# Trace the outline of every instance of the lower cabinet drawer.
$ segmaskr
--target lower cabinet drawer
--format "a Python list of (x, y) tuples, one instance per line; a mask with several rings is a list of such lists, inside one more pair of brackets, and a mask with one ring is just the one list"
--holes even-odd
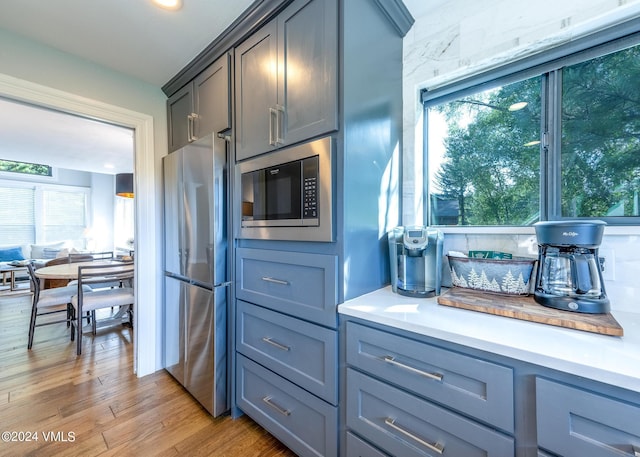
[(236, 248), (236, 297), (281, 312), (333, 328), (337, 327), (336, 305), (337, 301), (337, 256), (261, 249)]
[(593, 457), (640, 456), (640, 405), (628, 403), (574, 387), (537, 377), (536, 384), (537, 429), (538, 446), (564, 457)]
[(510, 433), (514, 432), (514, 377), (512, 368), (496, 364), (408, 338), (357, 324), (352, 322), (347, 322), (347, 363), (357, 368), (428, 399)]
[(346, 417), (347, 427), (373, 443), (391, 455), (406, 457), (444, 456), (461, 457), (505, 457), (514, 455), (514, 439), (396, 388), (349, 368), (347, 372), (347, 412)]
[(243, 411), (297, 454), (302, 457), (307, 456), (325, 457), (338, 456), (338, 409), (284, 379), (256, 363), (239, 354), (237, 354), (237, 372), (236, 385), (238, 405)]
[(380, 451), (358, 437), (348, 431), (346, 434), (346, 457), (388, 457), (388, 455)]
[(241, 353), (332, 404), (337, 405), (337, 335), (336, 331), (316, 325), (238, 300), (237, 305), (236, 333), (237, 349)]

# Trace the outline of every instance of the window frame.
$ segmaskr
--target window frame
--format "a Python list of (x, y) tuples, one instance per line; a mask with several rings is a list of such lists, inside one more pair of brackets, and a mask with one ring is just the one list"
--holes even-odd
[(0, 180), (7, 182), (11, 181), (14, 182), (24, 181), (44, 183), (55, 185), (58, 181), (59, 172), (57, 167), (51, 167), (51, 175), (49, 176), (44, 175), (28, 174), (16, 172), (4, 171), (0, 171)]
[[(423, 89), (420, 93), (420, 98), (423, 108), (423, 163), (428, 165), (428, 107), (451, 101), (496, 87), (502, 86), (534, 77), (542, 76), (541, 101), (540, 196), (540, 220), (594, 219), (561, 216), (561, 171), (560, 166), (561, 120), (558, 115), (562, 89), (562, 68), (640, 44), (640, 17), (598, 32), (583, 38), (534, 55), (446, 85), (429, 89)], [(598, 218), (613, 226), (640, 226), (640, 216), (610, 217), (603, 216)], [(430, 224), (431, 220), (428, 170), (424, 169), (423, 210)], [(461, 226), (438, 226), (438, 227), (455, 228), (475, 227), (480, 228), (507, 227), (511, 228), (528, 227), (511, 225)]]

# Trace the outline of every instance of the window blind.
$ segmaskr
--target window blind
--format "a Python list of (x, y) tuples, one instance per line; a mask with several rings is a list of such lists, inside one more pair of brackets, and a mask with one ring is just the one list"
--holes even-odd
[(84, 192), (51, 190), (45, 189), (42, 193), (43, 203), (42, 207), (43, 215), (43, 219), (42, 224), (44, 241), (49, 242), (63, 240), (77, 240), (81, 239), (86, 225), (86, 195)]
[(6, 245), (11, 244), (26, 244), (35, 242), (35, 192), (34, 188), (9, 187), (0, 187), (0, 244)]

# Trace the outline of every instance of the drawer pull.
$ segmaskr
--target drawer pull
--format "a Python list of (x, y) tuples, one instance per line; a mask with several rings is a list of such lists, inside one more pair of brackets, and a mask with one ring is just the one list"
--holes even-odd
[(385, 418), (385, 424), (397, 431), (410, 438), (431, 450), (439, 454), (444, 454), (444, 445), (437, 442), (434, 444), (428, 442), (416, 436), (412, 433), (406, 430), (399, 426), (395, 423), (395, 419), (389, 418)]
[(275, 347), (284, 351), (289, 351), (291, 347), (282, 344), (275, 341), (270, 337), (263, 337), (262, 340), (263, 341)]
[(291, 284), (287, 281), (269, 277), (262, 277), (261, 279), (264, 281), (277, 284), (283, 285), (287, 285)]
[(262, 398), (263, 402), (281, 414), (285, 416), (289, 416), (291, 413), (290, 411), (283, 408), (282, 408), (273, 402), (272, 401), (272, 396), (267, 396)]
[(443, 378), (443, 375), (438, 373), (432, 373), (421, 370), (415, 368), (399, 362), (392, 356), (387, 355), (381, 358), (386, 362), (399, 367), (428, 378), (442, 382)]
[(632, 449), (633, 455), (635, 457), (640, 457), (640, 448), (637, 447), (632, 445)]

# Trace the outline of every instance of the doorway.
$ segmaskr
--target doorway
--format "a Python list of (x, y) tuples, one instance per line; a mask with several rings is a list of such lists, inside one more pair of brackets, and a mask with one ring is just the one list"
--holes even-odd
[(134, 370), (139, 377), (155, 372), (158, 367), (159, 342), (156, 329), (158, 325), (160, 313), (157, 279), (160, 275), (157, 240), (158, 234), (155, 224), (157, 203), (155, 189), (153, 126), (153, 118), (149, 115), (90, 99), (0, 74), (0, 96), (15, 100), (117, 125), (133, 129), (134, 133), (134, 159), (136, 197), (135, 201), (136, 279), (136, 307), (134, 331)]

